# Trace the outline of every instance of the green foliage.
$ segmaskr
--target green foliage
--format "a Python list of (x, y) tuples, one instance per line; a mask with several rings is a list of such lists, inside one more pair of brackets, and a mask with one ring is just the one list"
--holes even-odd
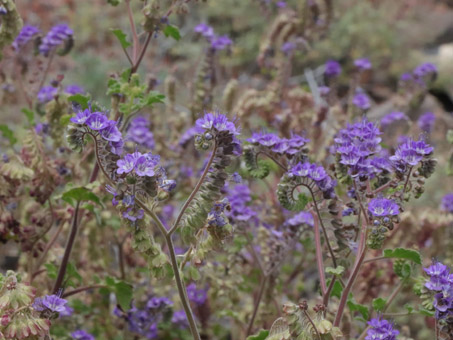
[(421, 256), (419, 252), (411, 249), (400, 248), (399, 248), (392, 249), (385, 249), (383, 253), (384, 257), (391, 258), (395, 258), (406, 259), (411, 261), (417, 264), (421, 265)]
[(269, 333), (269, 331), (265, 330), (260, 330), (259, 333), (254, 335), (248, 336), (246, 340), (264, 340), (268, 337)]
[(179, 27), (177, 27), (173, 25), (166, 25), (163, 30), (164, 35), (167, 37), (171, 37), (177, 41), (179, 41), (181, 38), (180, 32), (178, 28)]
[(109, 290), (115, 294), (118, 303), (121, 307), (125, 311), (130, 309), (133, 293), (133, 286), (125, 282), (109, 276), (105, 277), (105, 283)]
[(13, 132), (8, 126), (4, 124), (0, 124), (0, 131), (3, 135), (6, 139), (7, 138), (12, 146), (16, 143), (17, 143), (17, 138), (15, 137)]
[(102, 206), (104, 206), (103, 205), (99, 198), (91, 191), (85, 187), (77, 187), (79, 188), (74, 188), (67, 191), (62, 195), (62, 200), (74, 206), (75, 206), (75, 202), (88, 201), (90, 201)]
[(128, 40), (127, 42), (127, 35), (120, 29), (111, 29), (112, 32), (116, 37), (119, 41), (124, 50), (125, 49), (130, 46), (131, 46), (131, 44)]
[(257, 153), (255, 149), (252, 145), (248, 145), (244, 147), (244, 159), (246, 167), (250, 175), (254, 178), (263, 179), (269, 175), (270, 169), (269, 164), (264, 160), (257, 160)]
[(328, 274), (332, 274), (336, 276), (340, 276), (344, 273), (345, 269), (343, 266), (337, 266), (336, 268), (330, 267), (326, 267), (325, 272)]
[(85, 96), (81, 94), (76, 94), (69, 97), (68, 98), (69, 101), (74, 102), (75, 102), (80, 105), (83, 110), (87, 109), (89, 106), (90, 99), (91, 99), (89, 95)]
[(34, 126), (35, 122), (34, 116), (34, 112), (32, 110), (25, 108), (24, 108), (20, 111), (24, 113), (28, 121), (31, 126)]
[(357, 312), (362, 316), (358, 318), (358, 319), (365, 322), (369, 320), (370, 312), (368, 307), (357, 303), (354, 300), (352, 296), (350, 296), (347, 301), (347, 305), (351, 312), (352, 313)]
[(383, 311), (385, 307), (387, 302), (385, 299), (381, 298), (375, 298), (374, 300), (373, 298), (372, 305), (373, 309), (377, 312), (381, 312)]
[(22, 28), (23, 22), (19, 14), (15, 5), (15, 1), (11, 0), (0, 0), (0, 5), (4, 9), (6, 9), (6, 13), (2, 13), (1, 17), (0, 34), (0, 61), (2, 58), (2, 51), (4, 47), (10, 45), (18, 34)]

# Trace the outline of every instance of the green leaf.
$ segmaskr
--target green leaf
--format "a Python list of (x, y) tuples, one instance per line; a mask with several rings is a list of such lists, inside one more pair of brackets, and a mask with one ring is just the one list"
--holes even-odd
[(369, 311), (368, 307), (354, 302), (352, 298), (350, 298), (347, 302), (347, 304), (351, 312), (355, 312), (356, 311), (360, 313), (363, 319), (363, 321), (367, 321), (369, 318)]
[(25, 114), (27, 119), (31, 126), (35, 124), (34, 116), (34, 112), (32, 110), (25, 108), (24, 108), (20, 111), (23, 112)]
[(374, 310), (378, 312), (382, 312), (385, 307), (387, 302), (385, 299), (381, 298), (375, 298), (377, 299), (373, 299), (372, 304)]
[(70, 204), (74, 205), (74, 201), (91, 201), (101, 206), (103, 206), (99, 198), (92, 192), (86, 188), (84, 187), (77, 187), (79, 188), (74, 188), (62, 194), (62, 199)]
[(0, 127), (0, 132), (2, 132), (3, 136), (8, 139), (11, 145), (13, 146), (17, 141), (12, 130), (6, 125), (5, 124), (1, 124)]
[(246, 340), (265, 340), (269, 334), (269, 331), (265, 330), (259, 330), (261, 331), (257, 334), (253, 335), (247, 337)]
[(88, 108), (88, 105), (90, 100), (90, 96), (85, 96), (81, 94), (76, 94), (69, 97), (68, 98), (69, 101), (78, 103), (82, 108), (84, 110)]
[(331, 274), (337, 276), (341, 276), (345, 269), (343, 266), (337, 266), (336, 268), (330, 267), (326, 267), (326, 269), (325, 270), (327, 274)]
[(333, 288), (331, 292), (331, 296), (336, 297), (340, 299), (341, 297), (342, 291), (343, 293), (343, 288), (340, 282), (338, 281), (337, 280), (334, 284)]
[(406, 259), (412, 261), (417, 264), (421, 264), (422, 263), (421, 256), (419, 252), (411, 249), (399, 248), (395, 248), (397, 249), (385, 249), (384, 252), (384, 257), (389, 258), (399, 258)]
[(180, 32), (178, 27), (171, 25), (167, 25), (163, 30), (164, 35), (167, 37), (171, 37), (177, 41), (179, 41), (181, 38)]
[(419, 314), (426, 316), (431, 317), (435, 315), (435, 312), (422, 307), (418, 310)]
[(196, 281), (198, 281), (201, 277), (199, 272), (195, 267), (191, 266), (189, 266), (187, 271), (187, 275), (189, 279)]
[(125, 49), (130, 46), (131, 46), (131, 43), (127, 41), (127, 35), (120, 29), (111, 29), (112, 33), (116, 36), (120, 43), (123, 48)]
[(58, 270), (57, 266), (55, 264), (49, 263), (47, 263), (43, 266), (45, 266), (47, 272), (47, 276), (51, 279), (55, 279), (57, 278)]
[(110, 277), (106, 277), (105, 280), (106, 284), (111, 291), (115, 293), (117, 300), (118, 304), (120, 305), (123, 310), (129, 310), (130, 308), (133, 293), (133, 289), (131, 285), (123, 281)]
[(415, 310), (413, 306), (409, 304), (405, 304), (404, 307), (408, 312), (410, 314), (412, 314), (414, 311)]

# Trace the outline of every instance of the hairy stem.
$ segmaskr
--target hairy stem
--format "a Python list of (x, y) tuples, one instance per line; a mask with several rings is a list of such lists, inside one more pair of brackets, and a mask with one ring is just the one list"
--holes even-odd
[(214, 148), (207, 164), (198, 182), (190, 195), (184, 204), (177, 217), (175, 222), (169, 231), (169, 235), (172, 235), (176, 230), (177, 229), (186, 209), (187, 209), (197, 193), (203, 183), (204, 180), (208, 173), (215, 156), (217, 149), (217, 141), (214, 146)]
[(268, 277), (267, 275), (262, 277), (260, 286), (257, 299), (256, 299), (252, 316), (249, 322), (247, 329), (246, 336), (250, 335), (252, 330), (253, 326), (262, 298), (267, 281), (269, 276)]
[(319, 220), (316, 214), (312, 213), (314, 220), (314, 228), (315, 242), (316, 256), (317, 266), (320, 282), (321, 290), (323, 297), (325, 297), (327, 290), (324, 268), (322, 250), (321, 239), (320, 235)]

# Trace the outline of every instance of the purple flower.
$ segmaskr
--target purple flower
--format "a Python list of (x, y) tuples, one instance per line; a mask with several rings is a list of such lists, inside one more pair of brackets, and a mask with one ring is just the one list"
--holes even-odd
[(60, 317), (67, 317), (72, 316), (73, 312), (74, 314), (74, 309), (71, 307), (67, 305), (65, 305), (65, 310), (61, 312), (60, 313)]
[(425, 143), (423, 139), (416, 141), (408, 138), (401, 144), (400, 144), (395, 152), (395, 155), (391, 156), (390, 159), (394, 164), (396, 168), (405, 168), (405, 166), (414, 166), (418, 164), (424, 157), (430, 155), (434, 149), (429, 144)]
[(166, 297), (152, 297), (147, 303), (146, 307), (150, 309), (157, 309), (162, 308), (173, 305), (173, 302), (169, 299)]
[(86, 120), (90, 117), (91, 113), (92, 112), (88, 109), (84, 109), (86, 110), (80, 111), (76, 114), (76, 116), (71, 118), (70, 121), (77, 124), (85, 124)]
[(305, 177), (309, 175), (311, 171), (311, 164), (308, 162), (303, 163), (303, 164), (300, 162), (291, 168), (289, 172), (293, 175), (296, 176), (301, 177)]
[(147, 176), (151, 177), (155, 175), (155, 171), (154, 170), (160, 160), (160, 157), (158, 156), (153, 155), (149, 153), (142, 156), (136, 159), (134, 167), (135, 168), (135, 172), (139, 177)]
[(412, 74), (408, 73), (405, 73), (400, 76), (400, 81), (404, 83), (405, 83), (409, 82), (413, 80)]
[(311, 213), (307, 211), (301, 211), (301, 212), (297, 214), (290, 218), (291, 219), (286, 220), (285, 225), (290, 226), (296, 226), (307, 225), (313, 227), (314, 225), (314, 221), (313, 217)]
[(128, 154), (124, 156), (124, 158), (117, 161), (117, 165), (118, 167), (117, 172), (118, 174), (129, 173), (134, 169), (137, 159), (133, 154)]
[(111, 148), (111, 152), (119, 156), (123, 153), (124, 142), (122, 138), (120, 141), (116, 142), (110, 142), (109, 144)]
[(280, 142), (280, 138), (274, 134), (272, 133), (266, 133), (268, 134), (261, 135), (258, 140), (258, 143), (263, 146), (270, 147), (274, 146), (275, 145)]
[(247, 205), (252, 201), (250, 188), (244, 184), (239, 184), (228, 190), (228, 194), (227, 198), (230, 203), (231, 210), (226, 212), (229, 217), (237, 221), (248, 221), (255, 216), (256, 216), (256, 212)]
[(151, 123), (148, 119), (142, 116), (138, 116), (132, 120), (128, 129), (126, 139), (146, 148), (150, 149), (154, 149), (155, 143), (153, 134), (150, 130)]
[(437, 67), (434, 64), (430, 63), (422, 63), (413, 70), (413, 73), (416, 77), (421, 78), (425, 77), (426, 76), (430, 76), (436, 74), (438, 71)]
[(385, 319), (378, 318), (374, 318), (367, 323), (371, 328), (367, 331), (367, 335), (364, 340), (396, 340), (396, 338), (399, 333), (399, 331), (393, 329), (393, 325)]
[(66, 86), (64, 92), (70, 95), (81, 94), (82, 94), (85, 92), (83, 88), (81, 86), (74, 84)]
[(42, 298), (36, 298), (33, 304), (33, 308), (37, 311), (44, 311), (49, 310), (49, 311), (61, 313), (66, 311), (66, 308), (67, 300), (61, 298), (57, 295), (47, 295)]
[(352, 101), (353, 104), (360, 109), (365, 110), (369, 109), (371, 106), (369, 97), (364, 93), (360, 92), (358, 93), (356, 93)]
[(393, 122), (397, 121), (404, 120), (408, 121), (408, 117), (402, 112), (394, 111), (384, 116), (381, 120), (381, 126), (384, 127), (391, 125)]
[(60, 24), (62, 25), (57, 25), (52, 28), (42, 40), (41, 44), (39, 48), (40, 53), (47, 57), (52, 49), (60, 45), (66, 41), (72, 38), (73, 32), (66, 24)]
[(83, 330), (78, 330), (71, 333), (71, 337), (75, 340), (95, 340), (95, 337), (92, 335)]
[(314, 164), (312, 164), (310, 168), (309, 177), (315, 181), (318, 182), (324, 180), (328, 175), (324, 168), (321, 166), (317, 166)]
[(394, 216), (399, 214), (399, 207), (398, 205), (395, 201), (384, 198), (374, 198), (369, 202), (368, 209), (369, 213), (373, 216), (377, 217)]
[(419, 117), (418, 121), (418, 125), (421, 130), (427, 133), (430, 133), (432, 130), (433, 129), (436, 118), (433, 112), (427, 112), (425, 113)]
[(58, 92), (58, 89), (52, 86), (43, 86), (39, 91), (37, 95), (38, 100), (42, 103), (46, 103), (54, 99)]
[(441, 207), (442, 210), (451, 213), (453, 213), (453, 193), (448, 193), (442, 198)]
[(101, 130), (101, 134), (102, 138), (108, 141), (113, 142), (118, 142), (122, 139), (122, 135), (119, 129), (118, 129), (116, 121), (110, 120), (109, 120), (107, 126)]
[(135, 220), (143, 219), (144, 215), (144, 211), (143, 209), (139, 209), (137, 210), (132, 207), (130, 207), (124, 212), (123, 212), (122, 216), (127, 219), (133, 222), (137, 221)]
[(222, 50), (232, 45), (232, 41), (228, 36), (224, 35), (222, 36), (220, 36), (211, 38), (211, 47), (215, 50)]
[(191, 284), (187, 286), (186, 291), (187, 289), (187, 295), (190, 301), (198, 305), (202, 305), (206, 302), (207, 298), (207, 290), (205, 289), (197, 289), (195, 284), (191, 282)]
[(284, 54), (288, 55), (296, 48), (296, 44), (292, 42), (286, 42), (281, 46), (281, 50)]
[(436, 319), (441, 320), (448, 316), (453, 316), (453, 274), (447, 266), (439, 262), (435, 262), (429, 267), (423, 269), (429, 277), (429, 280), (425, 283), (425, 287), (431, 291), (435, 292), (433, 304), (436, 313), (435, 315)]
[(330, 60), (326, 62), (325, 67), (325, 75), (328, 77), (334, 77), (338, 76), (341, 72), (341, 67), (339, 63), (337, 61), (333, 60)]
[(171, 322), (180, 328), (187, 328), (189, 327), (187, 317), (184, 310), (178, 310), (180, 311), (175, 311), (172, 316)]
[(280, 8), (285, 8), (287, 5), (285, 1), (278, 1), (276, 4), (277, 7)]
[(356, 59), (354, 62), (355, 67), (361, 71), (367, 70), (371, 69), (372, 65), (368, 58), (358, 58), (360, 59)]
[(86, 119), (85, 123), (93, 130), (97, 131), (102, 130), (110, 126), (110, 124), (108, 118), (101, 112), (94, 112)]
[(201, 34), (204, 37), (209, 38), (213, 38), (214, 36), (214, 31), (212, 27), (204, 23), (200, 23), (194, 28), (194, 32)]
[(217, 113), (216, 114), (208, 113), (202, 118), (197, 119), (196, 124), (197, 127), (207, 130), (214, 130), (219, 132), (223, 131), (227, 131), (232, 134), (235, 135), (239, 134), (239, 132), (234, 123), (234, 122), (228, 120), (228, 119), (225, 115)]
[(41, 32), (40, 29), (34, 26), (30, 25), (24, 25), (21, 30), (21, 31), (15, 39), (12, 45), (16, 52), (17, 52), (31, 40)]

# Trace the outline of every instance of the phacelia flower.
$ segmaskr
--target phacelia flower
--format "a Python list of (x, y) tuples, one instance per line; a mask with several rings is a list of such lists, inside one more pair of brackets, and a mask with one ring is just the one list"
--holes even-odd
[(395, 340), (400, 331), (395, 330), (390, 322), (384, 319), (378, 318), (374, 318), (367, 323), (370, 327), (364, 340)]
[(287, 55), (291, 53), (296, 47), (296, 44), (293, 42), (285, 42), (281, 47), (281, 51), (285, 54)]
[(381, 125), (382, 127), (386, 127), (397, 121), (401, 121), (403, 120), (408, 121), (408, 117), (402, 112), (394, 111), (384, 116), (381, 120)]
[(117, 163), (118, 168), (117, 171), (118, 174), (126, 174), (131, 173), (134, 169), (136, 175), (140, 177), (146, 176), (151, 177), (156, 174), (155, 169), (160, 161), (160, 156), (156, 155), (152, 155), (151, 153), (142, 154), (139, 152), (135, 152), (132, 154), (126, 154), (123, 158), (118, 160)]
[(383, 198), (374, 198), (369, 202), (368, 209), (369, 213), (373, 216), (377, 217), (394, 216), (399, 214), (399, 208), (398, 204), (394, 201), (389, 199)]
[(190, 301), (198, 305), (202, 305), (206, 302), (207, 298), (207, 290), (205, 289), (197, 289), (195, 283), (192, 283), (187, 286), (186, 291), (187, 289), (187, 295)]
[(17, 52), (31, 40), (34, 38), (41, 32), (40, 29), (34, 26), (30, 25), (24, 25), (12, 44), (12, 45), (16, 52)]
[(223, 36), (213, 37), (211, 40), (211, 47), (215, 50), (223, 50), (227, 48), (232, 45), (233, 42), (232, 41), (228, 36), (224, 35)]
[(76, 84), (72, 84), (65, 87), (64, 92), (70, 95), (81, 94), (82, 94), (85, 92), (83, 88), (80, 86)]
[(337, 61), (333, 60), (330, 60), (326, 62), (325, 67), (325, 75), (328, 77), (334, 77), (338, 76), (341, 72), (341, 67), (339, 63)]
[(360, 109), (365, 110), (369, 109), (371, 106), (370, 100), (368, 96), (364, 93), (360, 92), (358, 93), (356, 93), (352, 101), (353, 104)]
[(125, 211), (122, 213), (123, 218), (130, 220), (128, 221), (134, 222), (138, 220), (143, 219), (144, 215), (144, 210), (142, 209), (135, 209), (134, 207), (130, 207)]
[(255, 216), (256, 216), (256, 212), (248, 205), (252, 201), (250, 188), (244, 184), (239, 184), (228, 190), (228, 195), (227, 197), (229, 201), (231, 210), (226, 212), (227, 216), (237, 221), (248, 221)]
[(202, 128), (206, 130), (214, 130), (215, 132), (219, 132), (226, 131), (234, 135), (240, 134), (238, 129), (233, 122), (229, 120), (225, 115), (217, 113), (216, 114), (210, 113), (206, 113), (203, 118), (197, 119), (196, 124), (199, 128)]
[(396, 168), (412, 167), (418, 164), (426, 156), (430, 155), (434, 149), (422, 139), (415, 141), (408, 137), (402, 144), (400, 144), (396, 150), (394, 155), (389, 158), (394, 164)]
[(362, 71), (371, 69), (372, 65), (369, 59), (367, 58), (359, 58), (354, 61), (354, 64), (356, 68)]
[(33, 308), (37, 311), (44, 311), (48, 310), (48, 311), (61, 313), (66, 311), (66, 308), (67, 300), (61, 298), (57, 295), (47, 295), (41, 298), (36, 298), (33, 304)]
[(89, 116), (85, 122), (86, 126), (87, 124), (90, 129), (97, 131), (110, 127), (109, 121), (106, 115), (105, 115), (101, 112), (94, 112)]
[(153, 297), (147, 302), (146, 307), (149, 309), (157, 309), (162, 308), (173, 305), (173, 302), (169, 299), (166, 297)]
[(313, 180), (317, 187), (322, 191), (325, 198), (331, 198), (335, 196), (334, 189), (337, 183), (337, 182), (330, 177), (327, 173), (323, 167), (315, 164), (311, 164), (307, 162), (302, 163), (300, 162), (288, 170), (290, 176), (297, 177), (307, 177)]
[(76, 124), (85, 124), (86, 120), (90, 117), (91, 113), (92, 112), (88, 109), (84, 109), (86, 110), (80, 111), (76, 114), (76, 116), (71, 118), (70, 121)]
[(429, 134), (432, 130), (433, 129), (436, 118), (433, 112), (427, 112), (425, 113), (419, 117), (418, 122), (417, 122), (420, 129), (425, 132)]
[(421, 78), (428, 76), (430, 76), (436, 74), (438, 71), (436, 65), (426, 62), (428, 63), (423, 63), (416, 67), (413, 71), (413, 73), (416, 77)]
[(175, 325), (180, 328), (186, 328), (189, 326), (186, 314), (184, 310), (178, 310), (180, 311), (175, 311), (172, 316), (171, 322)]
[(150, 150), (154, 149), (155, 145), (154, 136), (150, 129), (151, 124), (149, 120), (142, 116), (138, 116), (132, 120), (129, 127), (127, 131), (126, 140), (131, 141)]
[(307, 225), (313, 227), (314, 225), (314, 221), (313, 217), (311, 213), (307, 211), (302, 211), (287, 220), (286, 219), (285, 225), (288, 226), (296, 226)]
[(42, 103), (46, 103), (54, 99), (58, 92), (58, 89), (52, 86), (43, 86), (39, 91), (37, 95), (38, 100)]
[(194, 28), (194, 32), (201, 34), (203, 37), (210, 38), (214, 37), (214, 31), (212, 27), (204, 23), (200, 23)]
[(39, 48), (40, 53), (47, 57), (52, 50), (62, 44), (67, 40), (72, 39), (73, 31), (65, 24), (61, 24), (53, 27), (42, 40), (41, 44)]
[(92, 335), (83, 330), (77, 330), (71, 333), (71, 337), (75, 340), (95, 340), (95, 337)]
[(425, 284), (425, 287), (433, 293), (433, 306), (435, 310), (435, 317), (439, 320), (453, 316), (453, 274), (447, 266), (439, 262), (435, 262), (429, 267), (424, 269), (429, 278)]
[(442, 210), (447, 212), (449, 213), (453, 213), (453, 193), (448, 193), (442, 198), (441, 207)]

